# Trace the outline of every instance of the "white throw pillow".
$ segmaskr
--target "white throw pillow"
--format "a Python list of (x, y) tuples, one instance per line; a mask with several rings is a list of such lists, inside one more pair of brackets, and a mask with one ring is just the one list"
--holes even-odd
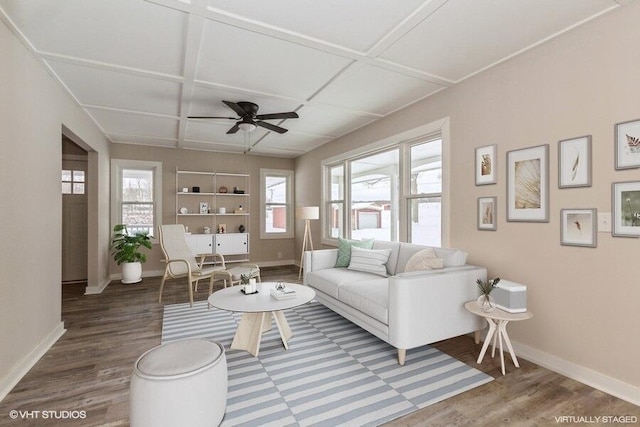
[(457, 249), (456, 249), (444, 258), (444, 267), (453, 267), (462, 266), (466, 264), (466, 260), (468, 255), (467, 252)]
[(444, 260), (442, 258), (438, 258), (433, 248), (428, 248), (420, 251), (416, 253), (410, 258), (405, 267), (405, 272), (419, 271), (443, 268), (444, 264)]
[(353, 246), (351, 248), (351, 257), (348, 269), (371, 273), (385, 277), (388, 277), (386, 266), (386, 262), (388, 261), (391, 251), (387, 249), (374, 250), (372, 249), (365, 249)]

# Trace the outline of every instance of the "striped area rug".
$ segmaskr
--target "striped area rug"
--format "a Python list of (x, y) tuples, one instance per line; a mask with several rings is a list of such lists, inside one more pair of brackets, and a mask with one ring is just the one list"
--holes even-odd
[(203, 338), (221, 342), (225, 347), (228, 366), (229, 384), (227, 410), (221, 426), (376, 426), (491, 381), (493, 378), (433, 348), (426, 346), (408, 351), (405, 367), (397, 364), (397, 350), (317, 302), (313, 302), (285, 312), (294, 335), (289, 342), (289, 350), (284, 350), (276, 327), (263, 335), (259, 356), (255, 358), (244, 351), (228, 350), (241, 317), (241, 313), (231, 313), (213, 308), (208, 311), (206, 301), (200, 301), (190, 308), (188, 304), (165, 305), (163, 322), (162, 343), (191, 338)]

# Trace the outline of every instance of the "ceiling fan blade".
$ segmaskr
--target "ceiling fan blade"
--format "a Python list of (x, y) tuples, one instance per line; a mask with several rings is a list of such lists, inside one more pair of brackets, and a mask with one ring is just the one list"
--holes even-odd
[(234, 134), (238, 132), (239, 128), (239, 123), (236, 123), (235, 125), (226, 132), (226, 134)]
[(233, 117), (225, 117), (207, 116), (189, 116), (186, 118), (191, 119), (224, 119), (237, 120), (237, 118)]
[(223, 101), (225, 100), (221, 101), (239, 115), (239, 117), (243, 118), (247, 115), (246, 111), (239, 105), (236, 103), (229, 101)]
[(284, 128), (277, 126), (267, 122), (257, 121), (256, 120), (256, 125), (267, 129), (278, 133), (283, 134), (287, 132), (288, 130)]
[(282, 113), (276, 113), (266, 114), (256, 115), (255, 119), (261, 120), (282, 119), (288, 119), (299, 118), (299, 115), (295, 112), (284, 112)]

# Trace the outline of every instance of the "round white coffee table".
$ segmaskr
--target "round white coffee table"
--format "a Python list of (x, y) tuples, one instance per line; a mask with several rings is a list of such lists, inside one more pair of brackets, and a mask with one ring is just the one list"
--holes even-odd
[(279, 300), (271, 296), (271, 290), (275, 288), (277, 282), (265, 282), (257, 284), (258, 293), (249, 295), (243, 293), (240, 286), (230, 287), (214, 292), (208, 299), (209, 305), (226, 311), (243, 312), (242, 317), (231, 345), (230, 349), (245, 350), (257, 357), (259, 353), (262, 334), (267, 331), (271, 330), (272, 323), (271, 319), (274, 319), (285, 349), (288, 349), (288, 341), (293, 335), (285, 316), (283, 310), (293, 308), (310, 302), (315, 296), (315, 291), (309, 287), (290, 283), (285, 283), (286, 288), (296, 291), (295, 297)]

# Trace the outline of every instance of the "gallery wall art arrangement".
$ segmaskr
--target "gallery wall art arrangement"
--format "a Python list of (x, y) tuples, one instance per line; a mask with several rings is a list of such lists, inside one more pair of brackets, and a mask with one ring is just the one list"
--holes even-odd
[[(506, 152), (506, 222), (549, 222), (549, 144), (545, 144)], [(592, 135), (585, 135), (558, 141), (558, 189), (570, 189), (592, 186)], [(640, 237), (640, 181), (612, 182), (611, 197), (613, 222), (612, 237)], [(560, 245), (597, 248), (597, 234), (598, 214), (595, 208), (564, 208), (560, 208)], [(640, 168), (640, 119), (615, 123), (614, 130), (615, 170)], [(497, 184), (497, 144), (475, 148), (475, 186)], [(481, 196), (477, 202), (477, 230), (497, 231), (497, 196)]]

